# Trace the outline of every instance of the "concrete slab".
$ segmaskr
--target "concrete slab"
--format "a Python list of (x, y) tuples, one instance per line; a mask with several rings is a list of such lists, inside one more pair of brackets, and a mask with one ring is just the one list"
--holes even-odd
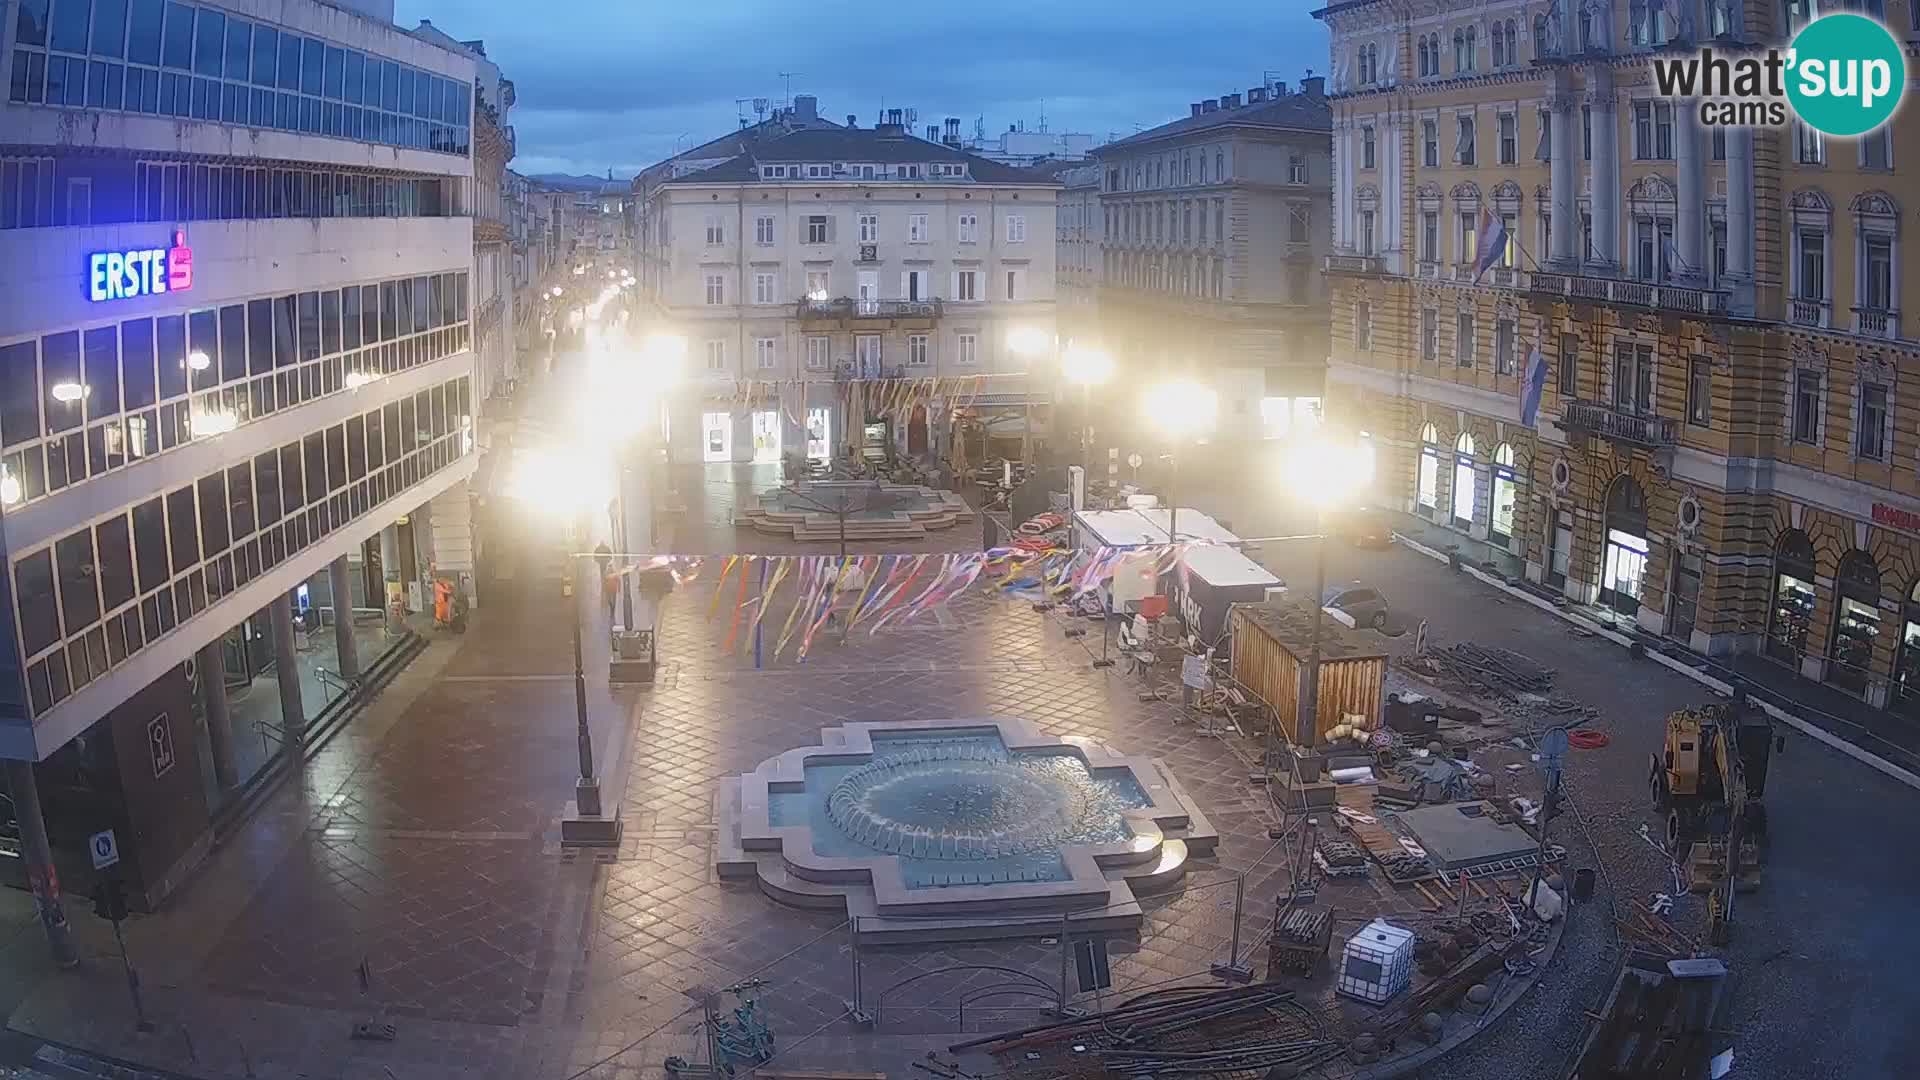
[(1457, 870), (1535, 853), (1538, 843), (1517, 826), (1498, 824), (1485, 815), (1473, 816), (1462, 810), (1481, 807), (1477, 801), (1426, 807), (1400, 813), (1399, 820), (1430, 855), (1436, 866), (1443, 870)]

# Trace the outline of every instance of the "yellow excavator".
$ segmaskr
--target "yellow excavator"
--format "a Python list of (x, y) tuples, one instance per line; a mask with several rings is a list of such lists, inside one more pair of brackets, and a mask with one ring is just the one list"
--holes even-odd
[(1677, 858), (1684, 854), (1697, 891), (1708, 892), (1710, 941), (1724, 945), (1731, 920), (1735, 892), (1757, 889), (1767, 846), (1767, 818), (1763, 798), (1772, 755), (1784, 746), (1765, 712), (1751, 705), (1743, 689), (1736, 687), (1731, 701), (1676, 711), (1667, 717), (1663, 751), (1650, 758), (1649, 785), (1655, 810), (1664, 815), (1667, 849)]

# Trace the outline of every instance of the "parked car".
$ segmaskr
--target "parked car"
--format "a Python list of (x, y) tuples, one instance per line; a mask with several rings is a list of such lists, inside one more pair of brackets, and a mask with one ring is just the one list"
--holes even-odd
[(1342, 612), (1351, 618), (1355, 626), (1368, 627), (1378, 630), (1384, 629), (1388, 623), (1389, 609), (1387, 601), (1376, 589), (1355, 582), (1351, 584), (1329, 587), (1323, 595), (1322, 607)]
[(1353, 507), (1329, 515), (1328, 532), (1345, 540), (1354, 547), (1375, 548), (1391, 547), (1393, 531), (1387, 512), (1377, 507)]

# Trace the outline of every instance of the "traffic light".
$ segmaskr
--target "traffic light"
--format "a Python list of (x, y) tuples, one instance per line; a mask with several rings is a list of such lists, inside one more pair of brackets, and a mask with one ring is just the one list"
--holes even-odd
[(98, 917), (116, 922), (124, 920), (128, 913), (125, 889), (122, 881), (116, 877), (108, 877), (96, 882), (91, 895), (94, 905), (94, 914)]

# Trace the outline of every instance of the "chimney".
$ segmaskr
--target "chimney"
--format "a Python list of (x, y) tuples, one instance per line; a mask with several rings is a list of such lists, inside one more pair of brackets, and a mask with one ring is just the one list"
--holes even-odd
[(1309, 97), (1318, 98), (1324, 98), (1325, 80), (1322, 76), (1311, 76), (1301, 79), (1301, 92)]
[(803, 121), (811, 122), (818, 119), (816, 96), (803, 94), (795, 96), (792, 101), (792, 109), (797, 118)]
[(1218, 110), (1219, 102), (1215, 99), (1207, 99), (1201, 103), (1201, 111), (1204, 113), (1212, 113)]
[(1229, 109), (1236, 109), (1242, 106), (1242, 99), (1240, 93), (1236, 93), (1227, 96), (1222, 99), (1222, 107)]
[(846, 122), (845, 126), (850, 129), (857, 128), (857, 118), (856, 114), (846, 114)]
[(1199, 102), (1195, 102), (1190, 104), (1191, 116), (1196, 117), (1202, 115), (1203, 109), (1203, 104)]
[(926, 141), (935, 143), (940, 142), (941, 128), (937, 125), (928, 125), (926, 128)]
[(1285, 81), (1276, 80), (1273, 85), (1273, 88), (1276, 98), (1288, 96), (1288, 85)]
[(1248, 104), (1257, 104), (1264, 103), (1267, 98), (1267, 88), (1263, 87), (1255, 87), (1248, 90), (1246, 95)]
[(895, 108), (887, 110), (887, 123), (891, 126), (903, 126), (903, 110)]
[(959, 146), (960, 141), (960, 118), (948, 116), (945, 120), (945, 139), (951, 145)]

